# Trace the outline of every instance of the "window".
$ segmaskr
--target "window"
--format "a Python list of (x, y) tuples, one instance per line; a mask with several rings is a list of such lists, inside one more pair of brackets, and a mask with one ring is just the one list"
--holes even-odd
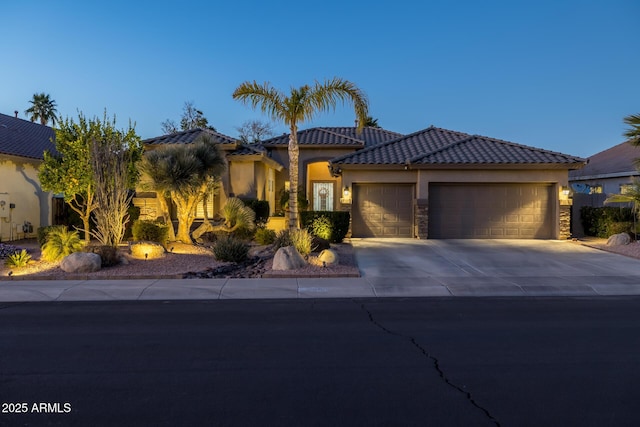
[(634, 187), (633, 184), (621, 184), (620, 187), (619, 193), (622, 194), (628, 194), (633, 188)]

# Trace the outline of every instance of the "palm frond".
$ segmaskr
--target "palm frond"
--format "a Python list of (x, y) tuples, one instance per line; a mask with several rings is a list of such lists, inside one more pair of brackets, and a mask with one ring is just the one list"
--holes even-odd
[(640, 146), (640, 114), (633, 114), (624, 118), (624, 123), (631, 127), (625, 131), (623, 135), (628, 138), (630, 143), (636, 146)]
[(274, 88), (267, 82), (260, 84), (255, 81), (251, 82), (248, 81), (243, 83), (233, 92), (232, 97), (247, 105), (249, 105), (254, 109), (258, 109), (262, 112), (268, 115), (275, 121), (286, 120), (287, 109), (285, 107), (285, 97), (281, 92)]

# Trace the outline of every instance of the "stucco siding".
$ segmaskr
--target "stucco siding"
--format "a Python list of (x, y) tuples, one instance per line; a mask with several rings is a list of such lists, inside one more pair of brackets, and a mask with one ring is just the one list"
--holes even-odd
[[(38, 177), (38, 164), (16, 160), (1, 159), (0, 167), (0, 198), (7, 200), (0, 218), (0, 236), (3, 241), (13, 240), (26, 237), (34, 237), (38, 227), (51, 224), (51, 193), (42, 191)], [(26, 220), (33, 226), (33, 233), (24, 235), (22, 227)], [(9, 203), (14, 204), (16, 208), (10, 209)]]

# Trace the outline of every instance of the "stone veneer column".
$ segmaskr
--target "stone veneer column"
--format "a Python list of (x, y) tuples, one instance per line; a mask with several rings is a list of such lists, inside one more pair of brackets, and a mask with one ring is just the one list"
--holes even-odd
[(428, 199), (417, 199), (414, 203), (415, 229), (415, 233), (417, 238), (424, 239), (428, 239)]
[(353, 217), (352, 204), (350, 203), (340, 203), (340, 210), (342, 211), (346, 211), (350, 213), (349, 220), (349, 225), (347, 233), (344, 238), (351, 238), (352, 236), (352, 229)]
[(559, 221), (559, 239), (567, 239), (571, 238), (571, 233), (570, 229), (571, 221), (571, 205), (567, 204), (560, 204)]

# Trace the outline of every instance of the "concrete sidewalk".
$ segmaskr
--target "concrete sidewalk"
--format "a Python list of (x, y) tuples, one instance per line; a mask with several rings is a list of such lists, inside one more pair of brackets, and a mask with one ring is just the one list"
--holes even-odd
[(165, 300), (279, 299), (318, 298), (433, 297), (531, 297), (640, 295), (640, 276), (562, 276), (546, 277), (542, 276), (486, 277), (451, 277), (402, 278), (333, 278), (329, 279), (309, 278), (265, 279), (152, 279), (130, 280), (80, 280), (0, 281), (0, 302), (74, 301)]

